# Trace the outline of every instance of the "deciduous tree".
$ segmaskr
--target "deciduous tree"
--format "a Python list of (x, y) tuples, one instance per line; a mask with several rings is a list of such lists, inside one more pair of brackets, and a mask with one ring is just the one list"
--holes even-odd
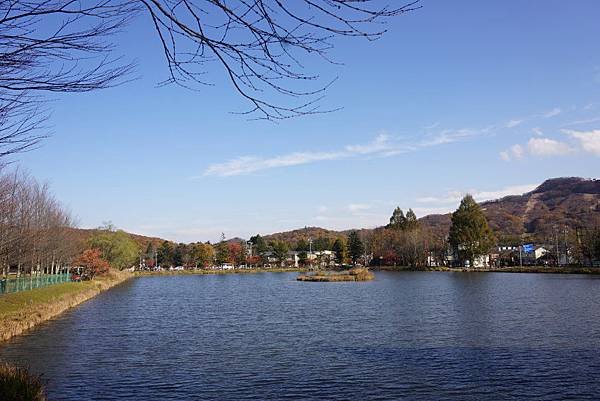
[(103, 275), (108, 273), (110, 267), (109, 262), (102, 258), (102, 251), (98, 249), (87, 249), (78, 257), (72, 262), (76, 266), (80, 266), (84, 268), (84, 274), (91, 279), (99, 275)]

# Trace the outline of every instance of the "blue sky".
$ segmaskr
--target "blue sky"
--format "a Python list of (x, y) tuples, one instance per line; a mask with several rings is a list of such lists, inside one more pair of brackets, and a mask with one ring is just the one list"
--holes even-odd
[(54, 97), (52, 123), (53, 136), (39, 149), (21, 156), (19, 163), (40, 179), (49, 181), (57, 197), (70, 208), (82, 227), (94, 227), (110, 219), (116, 226), (133, 232), (187, 242), (217, 240), (222, 231), (229, 237), (273, 232), (309, 226), (343, 229), (384, 225), (395, 206), (414, 209), (418, 215), (454, 210), (461, 195), (468, 191), (481, 200), (527, 191), (549, 177), (568, 176), (598, 177), (600, 169), (600, 41), (600, 3), (594, 1), (562, 2), (558, 1), (454, 2), (425, 0), (422, 9), (391, 21), (388, 34), (377, 42), (341, 39), (331, 55), (344, 66), (309, 62), (326, 80), (338, 76), (322, 106), (344, 108), (333, 113), (275, 123), (248, 120), (229, 112), (246, 110), (247, 104), (235, 94), (218, 68), (208, 66), (212, 85), (196, 93), (177, 87), (156, 87), (167, 75), (157, 39), (143, 19), (135, 22), (118, 39), (117, 51), (138, 62), (138, 80), (100, 92)]

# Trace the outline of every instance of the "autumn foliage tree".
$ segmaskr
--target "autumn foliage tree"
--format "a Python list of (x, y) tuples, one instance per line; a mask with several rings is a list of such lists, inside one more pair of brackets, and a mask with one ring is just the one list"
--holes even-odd
[(84, 268), (84, 275), (92, 279), (97, 276), (106, 274), (109, 270), (110, 266), (108, 262), (102, 258), (102, 251), (98, 249), (87, 249), (79, 256), (73, 261), (73, 265), (80, 266)]

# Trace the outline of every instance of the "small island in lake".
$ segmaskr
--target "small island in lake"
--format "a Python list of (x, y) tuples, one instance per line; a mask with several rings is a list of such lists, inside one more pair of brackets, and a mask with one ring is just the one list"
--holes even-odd
[(321, 271), (310, 274), (303, 274), (298, 276), (296, 280), (300, 281), (328, 282), (351, 281), (368, 281), (374, 279), (374, 274), (366, 268), (353, 268), (351, 269), (338, 272), (328, 271)]

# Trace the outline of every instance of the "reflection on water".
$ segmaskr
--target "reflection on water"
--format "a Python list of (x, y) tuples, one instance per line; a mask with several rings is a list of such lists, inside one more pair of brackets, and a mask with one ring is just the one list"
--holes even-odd
[(377, 273), (375, 281), (360, 283), (296, 283), (294, 273), (242, 275), (146, 277), (127, 282), (0, 347), (0, 358), (28, 364), (36, 371), (45, 373), (52, 399), (69, 400), (322, 399), (450, 399), (463, 400), (596, 398), (600, 391), (600, 282), (589, 276), (544, 275), (530, 274), (404, 273)]

